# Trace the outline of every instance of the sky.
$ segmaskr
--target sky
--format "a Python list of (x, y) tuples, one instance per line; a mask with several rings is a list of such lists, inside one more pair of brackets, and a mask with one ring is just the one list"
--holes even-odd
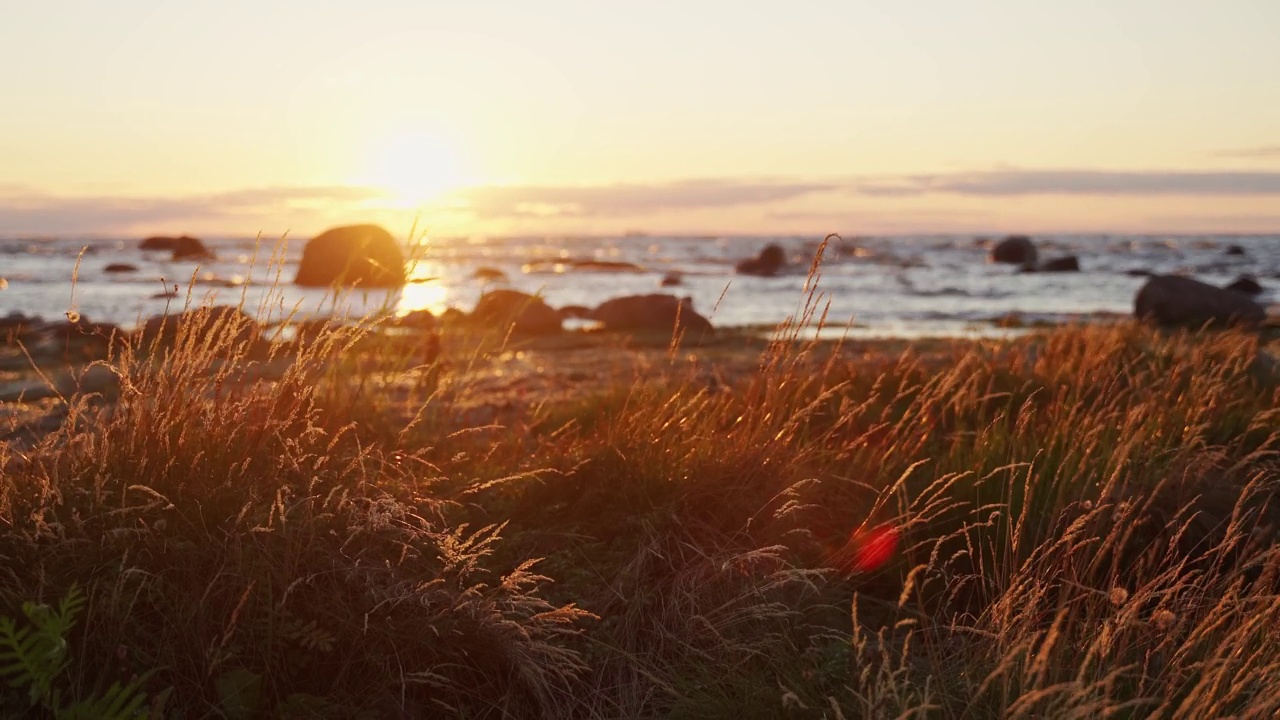
[(697, 234), (880, 234), (1034, 232), (1280, 232), (1280, 3), (1275, 0), (936, 0), (648, 1), (204, 0), (47, 0), (7, 6), (0, 32), (0, 237), (309, 234), (340, 223), (375, 221), (402, 235), (540, 235), (639, 232)]

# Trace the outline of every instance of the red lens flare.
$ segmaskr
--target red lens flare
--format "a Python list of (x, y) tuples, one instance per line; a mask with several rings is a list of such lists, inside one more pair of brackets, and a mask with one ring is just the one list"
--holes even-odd
[(901, 531), (894, 525), (883, 525), (867, 531), (855, 532), (842, 548), (834, 554), (833, 559), (838, 567), (852, 573), (868, 573), (880, 568), (891, 560), (901, 540)]

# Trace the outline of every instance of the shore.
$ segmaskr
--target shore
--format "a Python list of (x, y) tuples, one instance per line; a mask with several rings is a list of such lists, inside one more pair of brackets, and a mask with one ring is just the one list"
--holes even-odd
[[(748, 327), (720, 329), (715, 336), (673, 344), (672, 338), (662, 333), (575, 331), (540, 337), (522, 337), (453, 326), (433, 334), (395, 328), (350, 329), (351, 353), (365, 378), (387, 391), (391, 400), (385, 411), (403, 419), (427, 375), (434, 377), (432, 390), (462, 411), (458, 423), (489, 421), (546, 406), (645, 384), (668, 385), (693, 379), (716, 389), (739, 385), (759, 370), (767, 352), (802, 347), (817, 357), (835, 354), (880, 368), (909, 352), (933, 364), (978, 348), (994, 349), (1006, 346), (1017, 337), (1048, 332), (1048, 327), (1029, 328), (1008, 337), (860, 338), (834, 327), (818, 334), (788, 328)], [(12, 341), (0, 349), (0, 403), (4, 403), (0, 424), (11, 437), (30, 437), (52, 428), (75, 396), (93, 395), (97, 403), (112, 403), (119, 398), (118, 349), (96, 337), (72, 337), (61, 342), (46, 342), (31, 346)], [(275, 335), (275, 342), (232, 359), (214, 360), (205, 371), (210, 377), (224, 371), (228, 363), (243, 366), (236, 383), (277, 382), (308, 352), (304, 346)], [(427, 368), (421, 353), (426, 343), (437, 343), (441, 351)], [(338, 359), (331, 353), (320, 366), (337, 367)], [(159, 356), (146, 362), (159, 365)]]
[(0, 616), (26, 628), (22, 602), (44, 603), (75, 629), (40, 631), (67, 662), (59, 671), (13, 670), (17, 689), (45, 682), (59, 697), (2, 691), (0, 702), (60, 711), (101, 701), (106, 684), (156, 717), (243, 713), (283, 717), (595, 717), (767, 715), (817, 717), (1095, 714), (1141, 704), (1190, 715), (1268, 715), (1280, 702), (1270, 682), (1280, 657), (1260, 641), (1279, 620), (1280, 514), (1267, 499), (1280, 484), (1280, 363), (1274, 331), (1163, 332), (1132, 323), (1050, 328), (1003, 340), (823, 340), (743, 328), (673, 345), (669, 336), (576, 331), (529, 339), (471, 328), (347, 327), (272, 339), (228, 316), (150, 340), (4, 348), (0, 496)]

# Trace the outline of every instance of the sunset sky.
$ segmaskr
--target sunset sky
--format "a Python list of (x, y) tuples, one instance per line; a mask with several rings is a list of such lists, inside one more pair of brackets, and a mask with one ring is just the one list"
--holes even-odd
[(50, 0), (7, 5), (0, 34), (0, 236), (130, 236), (168, 232), (242, 236), (310, 233), (334, 224), (375, 219), (404, 235), (415, 215), (432, 234), (737, 233), (1085, 232), (1280, 232), (1280, 3), (1275, 0), (1071, 0), (969, 0), (757, 2), (415, 1), (257, 1)]

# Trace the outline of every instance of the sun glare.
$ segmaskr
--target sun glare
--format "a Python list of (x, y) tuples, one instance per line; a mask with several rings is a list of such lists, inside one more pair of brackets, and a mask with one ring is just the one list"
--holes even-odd
[(359, 181), (386, 191), (394, 202), (405, 207), (415, 207), (430, 202), (463, 185), (467, 180), (457, 148), (439, 136), (422, 132), (395, 135), (374, 150), (367, 174)]
[(427, 310), (438, 316), (448, 307), (449, 293), (447, 286), (438, 281), (441, 268), (434, 263), (423, 262), (419, 261), (411, 267), (409, 281), (401, 291), (397, 307), (397, 314), (402, 315), (418, 310)]

